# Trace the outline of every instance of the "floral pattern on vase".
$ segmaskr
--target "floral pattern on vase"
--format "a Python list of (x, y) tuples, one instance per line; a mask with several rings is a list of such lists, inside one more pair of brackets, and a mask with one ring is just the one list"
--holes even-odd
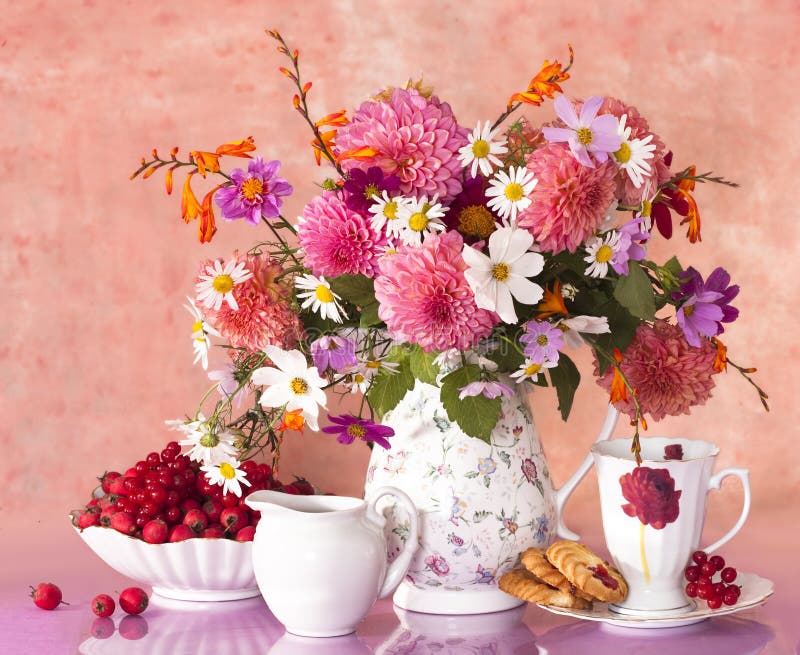
[[(369, 498), (371, 490), (386, 485), (398, 486), (412, 497), (420, 515), (420, 546), (408, 572), (405, 584), (411, 584), (418, 589), (442, 589), (453, 591), (496, 589), (498, 577), (518, 563), (519, 554), (528, 547), (548, 545), (556, 527), (555, 495), (537, 431), (525, 399), (521, 393), (502, 399), (501, 415), (488, 443), (466, 436), (456, 423), (450, 422), (440, 401), (438, 387), (417, 381), (415, 386), (381, 422), (395, 429), (391, 451), (374, 448), (367, 474), (365, 494)], [(407, 533), (407, 521), (402, 509), (390, 503), (384, 506), (390, 557), (399, 551)]]

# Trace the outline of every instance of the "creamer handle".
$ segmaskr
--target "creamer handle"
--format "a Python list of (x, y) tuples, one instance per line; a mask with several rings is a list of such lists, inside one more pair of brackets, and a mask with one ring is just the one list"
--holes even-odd
[[(579, 536), (566, 527), (563, 520), (563, 510), (567, 500), (592, 466), (593, 462), (593, 454), (589, 453), (575, 472), (556, 492), (557, 534), (559, 538), (579, 541)], [(618, 420), (619, 412), (613, 405), (610, 405), (604, 422), (595, 442), (606, 440), (610, 438)]]

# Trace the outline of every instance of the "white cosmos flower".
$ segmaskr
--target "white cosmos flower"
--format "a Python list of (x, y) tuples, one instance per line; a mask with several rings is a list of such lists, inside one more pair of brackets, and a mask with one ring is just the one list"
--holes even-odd
[(469, 137), (469, 142), (459, 149), (459, 158), (461, 165), (465, 168), (471, 164), (470, 175), (474, 178), (479, 167), (484, 177), (489, 177), (493, 170), (492, 165), (501, 166), (503, 162), (495, 155), (504, 154), (508, 151), (505, 141), (493, 141), (498, 129), (492, 130), (490, 121), (487, 121), (482, 129), (480, 121)]
[(598, 317), (585, 315), (581, 315), (560, 320), (557, 324), (564, 332), (564, 343), (571, 348), (579, 348), (584, 345), (584, 341), (580, 335), (581, 333), (592, 334), (597, 334), (610, 333), (610, 329), (607, 317)]
[(651, 168), (647, 160), (653, 158), (656, 146), (650, 143), (654, 137), (650, 133), (644, 139), (630, 139), (631, 127), (626, 127), (627, 114), (623, 114), (619, 121), (617, 132), (621, 139), (620, 149), (613, 153), (614, 159), (619, 167), (624, 169), (637, 189), (642, 186), (645, 177), (651, 177)]
[(326, 396), (323, 388), (328, 382), (320, 376), (315, 366), (308, 367), (305, 356), (298, 350), (285, 351), (269, 344), (262, 349), (276, 367), (262, 367), (255, 370), (251, 377), (252, 383), (266, 387), (260, 397), (260, 403), (266, 407), (285, 407), (286, 411), (301, 410), (307, 425), (314, 431), (319, 431), (318, 420), (319, 406), (326, 407)]
[(486, 196), (491, 198), (487, 204), (489, 208), (495, 210), (500, 218), (512, 224), (516, 221), (518, 212), (523, 211), (531, 204), (531, 200), (528, 196), (535, 187), (538, 181), (531, 172), (524, 167), (518, 167), (510, 166), (508, 173), (500, 169), (494, 176), (486, 192)]
[(546, 360), (542, 362), (536, 362), (527, 358), (516, 372), (512, 373), (510, 377), (515, 379), (518, 384), (526, 380), (529, 380), (534, 382), (538, 380), (538, 375), (545, 369), (553, 368), (557, 366), (557, 362)]
[(402, 222), (399, 218), (399, 210), (409, 202), (407, 198), (400, 196), (391, 199), (385, 189), (380, 197), (374, 197), (374, 202), (369, 208), (369, 212), (372, 214), (371, 221), (373, 227), (378, 233), (385, 229), (386, 233), (390, 238), (399, 236), (402, 229)]
[(496, 312), (504, 322), (511, 324), (517, 323), (517, 318), (514, 308), (512, 297), (524, 304), (531, 305), (540, 301), (543, 294), (542, 287), (525, 278), (540, 274), (544, 265), (544, 257), (539, 253), (529, 252), (529, 248), (533, 245), (533, 237), (528, 231), (511, 227), (501, 227), (494, 231), (489, 238), (489, 257), (469, 246), (463, 248), (463, 257), (468, 267), (464, 274), (467, 281), (475, 296), (476, 306)]
[(587, 253), (583, 260), (590, 264), (585, 271), (586, 275), (593, 278), (605, 277), (607, 275), (610, 262), (619, 249), (620, 243), (620, 233), (612, 230), (606, 234), (604, 238), (597, 236), (590, 238), (585, 245)]
[(236, 285), (252, 277), (252, 273), (247, 269), (244, 262), (237, 262), (234, 258), (222, 267), (222, 260), (216, 260), (211, 264), (206, 265), (204, 271), (198, 276), (201, 281), (196, 284), (197, 300), (206, 307), (215, 310), (219, 310), (224, 300), (232, 310), (237, 311), (238, 305), (233, 294), (233, 290)]
[(217, 432), (204, 421), (196, 421), (191, 423), (194, 427), (192, 432), (187, 433), (187, 438), (179, 442), (179, 445), (191, 447), (189, 451), (185, 453), (190, 460), (201, 462), (206, 465), (215, 465), (231, 457), (235, 457), (237, 453), (234, 443), (236, 437), (229, 431)]
[(296, 278), (294, 283), (296, 288), (304, 290), (303, 294), (298, 292), (297, 297), (304, 300), (300, 308), (304, 309), (310, 306), (313, 311), (319, 313), (323, 319), (329, 318), (338, 323), (342, 323), (344, 312), (339, 302), (340, 298), (337, 294), (333, 293), (328, 282), (323, 276), (317, 277), (309, 273)]
[(208, 480), (213, 484), (221, 485), (223, 488), (223, 494), (232, 493), (238, 497), (242, 497), (242, 491), (241, 484), (251, 487), (251, 483), (246, 479), (246, 473), (239, 468), (240, 464), (238, 460), (232, 458), (216, 465), (201, 466), (201, 469), (205, 474)]
[(197, 307), (192, 299), (187, 296), (189, 304), (183, 306), (188, 310), (195, 320), (192, 329), (193, 350), (195, 355), (193, 365), (200, 361), (204, 370), (208, 369), (208, 354), (210, 346), (209, 335), (221, 337), (221, 334), (209, 324), (204, 316)]
[(411, 245), (420, 245), (425, 234), (435, 231), (443, 231), (445, 227), (441, 220), (448, 208), (442, 206), (438, 201), (438, 194), (430, 200), (424, 195), (417, 199), (409, 199), (406, 203), (399, 207), (397, 220), (401, 221), (401, 230), (398, 237), (405, 243)]

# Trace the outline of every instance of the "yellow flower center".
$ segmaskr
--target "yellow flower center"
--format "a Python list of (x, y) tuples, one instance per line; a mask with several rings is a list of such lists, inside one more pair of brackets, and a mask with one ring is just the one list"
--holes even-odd
[(425, 213), (421, 212), (415, 212), (409, 219), (409, 228), (414, 231), (421, 232), (428, 226), (429, 220)]
[(614, 153), (614, 157), (619, 163), (623, 164), (629, 161), (631, 157), (631, 151), (630, 147), (626, 141), (621, 143), (620, 149)]
[(199, 444), (204, 447), (211, 448), (216, 447), (219, 443), (219, 438), (216, 434), (208, 432), (204, 434), (199, 440)]
[(390, 201), (385, 204), (383, 208), (383, 214), (388, 220), (392, 220), (396, 219), (398, 205), (396, 201)]
[(642, 200), (642, 206), (641, 215), (645, 217), (651, 217), (652, 205), (651, 201), (647, 200)]
[(362, 425), (358, 424), (351, 424), (347, 429), (347, 435), (357, 438), (363, 438), (366, 434), (366, 430)]
[(315, 295), (318, 300), (323, 303), (330, 303), (334, 301), (334, 297), (330, 289), (325, 285), (319, 284), (315, 291)]
[(497, 227), (492, 214), (484, 205), (474, 205), (466, 208), (461, 212), (458, 218), (459, 224), (459, 230), (464, 234), (480, 238), (485, 238), (491, 235)]
[(492, 271), (492, 277), (499, 282), (503, 282), (507, 281), (510, 276), (510, 269), (508, 265), (504, 263), (498, 263), (493, 266)]
[(581, 127), (576, 131), (579, 142), (585, 146), (587, 146), (591, 144), (593, 140), (593, 134), (591, 129), (587, 127)]
[(359, 373), (357, 373), (353, 376), (353, 380), (355, 384), (359, 384), (364, 383), (365, 379), (363, 375)]
[(473, 143), (472, 150), (473, 155), (477, 159), (481, 159), (486, 157), (490, 152), (490, 145), (486, 141), (482, 139), (478, 139)]
[(600, 263), (606, 263), (611, 260), (613, 255), (613, 251), (611, 247), (605, 244), (603, 244), (597, 251), (595, 257), (596, 261)]
[(695, 306), (693, 305), (686, 305), (683, 307), (684, 315), (684, 316), (688, 318), (689, 317), (693, 314), (695, 310)]
[(192, 332), (199, 332), (203, 330), (203, 325), (202, 320), (199, 320), (195, 321), (192, 327)]
[(230, 463), (224, 462), (219, 467), (219, 471), (222, 476), (226, 479), (230, 480), (236, 478), (236, 471), (234, 467)]
[(379, 195), (379, 191), (378, 187), (374, 184), (368, 184), (364, 190), (364, 194), (365, 198), (370, 199), (378, 195)]
[(537, 374), (541, 369), (543, 365), (536, 363), (532, 363), (526, 367), (524, 372), (526, 376), (531, 376)]
[(549, 342), (548, 337), (544, 334), (540, 334), (539, 336), (538, 334), (536, 341), (538, 345), (542, 346), (546, 346)]
[(234, 282), (231, 276), (226, 274), (222, 274), (215, 277), (212, 283), (213, 289), (219, 293), (225, 294), (230, 292), (234, 286)]
[(308, 390), (308, 383), (301, 378), (295, 376), (290, 382), (290, 388), (292, 392), (296, 395), (304, 395)]
[(372, 369), (379, 369), (381, 366), (380, 362), (376, 360), (368, 360), (365, 364), (366, 367)]
[(248, 200), (254, 200), (261, 195), (264, 189), (262, 181), (256, 178), (249, 178), (242, 183), (241, 194)]
[(522, 199), (524, 195), (524, 190), (522, 186), (518, 183), (514, 182), (506, 186), (505, 191), (505, 197), (512, 202), (516, 202)]

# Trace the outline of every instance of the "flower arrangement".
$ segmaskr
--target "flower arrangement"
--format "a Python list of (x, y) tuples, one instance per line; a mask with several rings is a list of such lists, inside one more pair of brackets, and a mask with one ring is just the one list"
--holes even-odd
[[(756, 389), (765, 408), (767, 396), (751, 377), (754, 370), (732, 362), (719, 335), (739, 315), (732, 303), (739, 290), (722, 267), (706, 276), (674, 257), (661, 265), (647, 258), (650, 239), (672, 237), (676, 214), (691, 244), (700, 242), (700, 213), (694, 195), (698, 183), (736, 184), (689, 166), (673, 169), (673, 154), (635, 107), (605, 96), (571, 101), (561, 90), (575, 59), (570, 45), (568, 65), (547, 61), (523, 91), (513, 94), (497, 119), (479, 122), (472, 131), (459, 124), (453, 110), (420, 81), (383, 89), (350, 114), (340, 109), (315, 121), (308, 104), (312, 84), (301, 79), (299, 56), (277, 31), (268, 31), (289, 66), (280, 69), (296, 88), (292, 104), (311, 130), (315, 163), (330, 165), (330, 174), (293, 224), (281, 211), (293, 187), (280, 176), (280, 162), (253, 155), (253, 137), (179, 159), (177, 147), (164, 159), (155, 151), (132, 176), (147, 178), (162, 168), (171, 194), (174, 171), (186, 170), (180, 214), (186, 223), (197, 220), (200, 242), (210, 242), (216, 231), (216, 210), (224, 221), (244, 220), (259, 230), (259, 242), (247, 251), (202, 262), (190, 304), (195, 361), (206, 369), (213, 341), (227, 350), (227, 363), (207, 375), (215, 382), (191, 417), (174, 422), (192, 459), (201, 461), (210, 480), (239, 491), (249, 483), (240, 463), (267, 449), (276, 461), (286, 431), (317, 430), (332, 393), (354, 393), (360, 400), (358, 413), (329, 417), (323, 432), (348, 445), (357, 439), (389, 449), (393, 432), (379, 422), (418, 381), (439, 385), (446, 414), (468, 435), (487, 441), (499, 415), (502, 395), (512, 394), (514, 384), (553, 385), (565, 421), (581, 376), (565, 349), (591, 347), (596, 381), (608, 390), (611, 403), (630, 416), (637, 459), (639, 430), (651, 419), (686, 413), (711, 397), (715, 376), (732, 366)], [(515, 114), (523, 107), (539, 107), (552, 98), (558, 119), (541, 126)], [(199, 201), (192, 186), (200, 178), (217, 182)], [(232, 158), (248, 159), (247, 167), (222, 168)], [(208, 418), (201, 409), (214, 393), (219, 395)]]

